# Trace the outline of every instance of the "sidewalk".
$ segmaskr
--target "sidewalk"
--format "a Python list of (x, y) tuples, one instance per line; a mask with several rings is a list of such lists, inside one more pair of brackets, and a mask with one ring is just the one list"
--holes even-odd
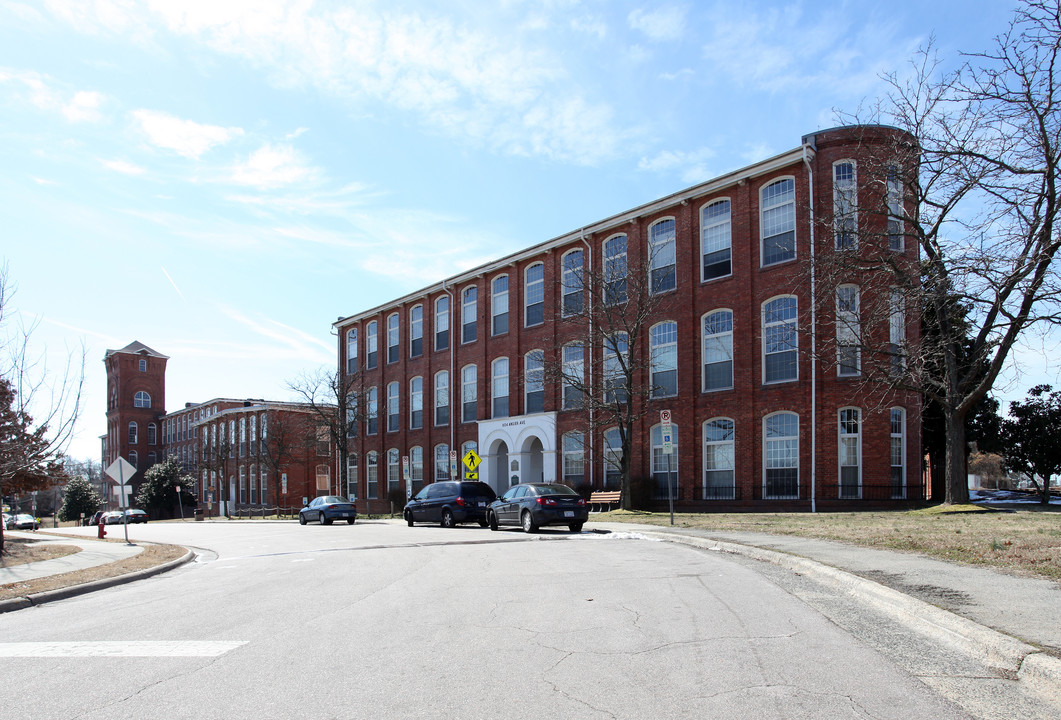
[(88, 568), (122, 560), (142, 552), (143, 547), (121, 543), (103, 542), (93, 539), (71, 536), (64, 537), (23, 531), (5, 531), (5, 537), (20, 538), (45, 543), (65, 545), (74, 545), (83, 549), (79, 552), (54, 559), (7, 567), (0, 567), (0, 585), (30, 580)]
[(814, 577), (902, 620), (912, 630), (930, 635), (980, 658), (987, 664), (1010, 671), (1055, 695), (1061, 686), (1061, 582), (1009, 575), (990, 568), (954, 564), (911, 553), (857, 547), (827, 540), (749, 532), (727, 532), (627, 523), (593, 522), (593, 527), (615, 532), (627, 532), (771, 562)]

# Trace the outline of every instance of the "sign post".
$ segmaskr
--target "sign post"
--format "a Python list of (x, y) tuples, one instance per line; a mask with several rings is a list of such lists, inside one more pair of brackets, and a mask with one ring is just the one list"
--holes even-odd
[(180, 511), (182, 522), (184, 521), (183, 510), (183, 506), (181, 500), (181, 486), (175, 486), (177, 497), (178, 504)]
[(407, 455), (402, 457), (403, 478), (405, 483), (407, 502), (411, 497), (412, 493), (411, 482), (411, 463), (410, 456)]
[(670, 410), (660, 410), (660, 417), (663, 446), (662, 450), (667, 457), (667, 475), (668, 495), (670, 515), (670, 524), (674, 526), (674, 511), (673, 502), (676, 489), (674, 486), (676, 484), (671, 477), (673, 469), (672, 465), (673, 461), (673, 426), (671, 420), (671, 414)]
[(119, 505), (123, 512), (123, 522), (125, 538), (127, 544), (131, 544), (128, 537), (128, 513), (126, 512), (128, 505), (127, 498), (132, 486), (126, 485), (126, 481), (136, 473), (136, 468), (130, 463), (122, 457), (118, 457), (105, 471), (107, 475), (118, 482)]
[(450, 474), (451, 480), (456, 480), (458, 477), (457, 452), (456, 450), (450, 450), (449, 454)]

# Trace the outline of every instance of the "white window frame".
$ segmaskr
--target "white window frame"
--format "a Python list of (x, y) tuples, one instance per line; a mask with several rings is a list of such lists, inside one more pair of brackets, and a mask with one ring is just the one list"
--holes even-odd
[[(701, 282), (707, 282), (732, 276), (733, 265), (732, 252), (732, 203), (729, 197), (722, 197), (713, 199), (701, 207), (700, 214), (701, 235), (700, 252), (700, 263)], [(707, 259), (708, 255), (716, 255), (709, 267), (721, 266), (723, 262), (727, 265), (726, 271), (708, 276), (708, 268)]]
[[(650, 429), (651, 464), (651, 473), (654, 480), (656, 499), (668, 499), (670, 492), (674, 492), (674, 499), (681, 499), (681, 486), (679, 446), (679, 426), (672, 423), (672, 454), (663, 453), (663, 443), (662, 424), (655, 424)], [(661, 492), (660, 473), (667, 473), (667, 493)]]
[[(765, 416), (762, 421), (763, 456), (762, 461), (762, 499), (798, 499), (800, 486), (800, 461), (799, 414), (789, 411), (778, 411)], [(769, 470), (794, 470), (796, 493), (771, 492)], [(782, 418), (789, 419), (794, 418), (795, 426), (795, 434), (769, 436), (772, 422)], [(788, 461), (794, 458), (794, 464), (777, 464), (782, 460)], [(785, 431), (791, 428), (777, 428)]]
[[(606, 429), (603, 435), (603, 469), (602, 480), (604, 489), (620, 489), (622, 481), (622, 470), (621, 465), (622, 451), (621, 435), (618, 426)], [(609, 482), (610, 477), (614, 482)]]
[[(545, 288), (544, 275), (544, 262), (536, 262), (527, 267), (524, 272), (524, 327), (531, 327), (540, 325), (544, 323), (544, 292)], [(540, 277), (531, 280), (531, 274), (536, 271), (540, 273)], [(531, 318), (532, 309), (537, 316), (540, 312), (540, 317)]]
[(584, 393), (582, 389), (586, 387), (585, 378), (586, 354), (586, 348), (584, 344), (579, 342), (565, 344), (562, 349), (562, 359), (561, 410), (575, 410), (582, 409), (585, 404)]
[(409, 430), (418, 430), (423, 428), (423, 376), (416, 376), (410, 379), (410, 411)]
[[(702, 425), (703, 459), (703, 482), (702, 487), (704, 500), (729, 500), (736, 499), (735, 456), (735, 422), (733, 418), (719, 416), (708, 419)], [(708, 473), (719, 473), (718, 477), (723, 477), (722, 473), (729, 473), (728, 485), (719, 485), (708, 481)]]
[[(761, 305), (762, 341), (762, 372), (763, 384), (773, 384), (797, 381), (799, 377), (798, 336), (798, 298), (794, 295), (781, 295), (770, 298)], [(794, 369), (793, 375), (768, 380), (767, 373), (768, 357), (793, 352), (792, 364)], [(792, 316), (788, 317), (787, 302), (784, 316), (779, 318), (777, 311), (770, 307), (783, 301), (792, 301)], [(780, 347), (780, 342), (785, 344), (784, 349), (769, 349), (773, 347)], [(784, 331), (788, 326), (792, 326), (789, 331)], [(774, 340), (769, 336), (775, 336)]]
[[(733, 389), (734, 367), (733, 344), (733, 311), (728, 308), (718, 308), (705, 313), (701, 318), (700, 324), (702, 337), (701, 346), (702, 392), (715, 392)], [(709, 366), (719, 366), (725, 363), (729, 363), (729, 383), (708, 387)]]
[(901, 375), (906, 369), (906, 321), (905, 296), (899, 288), (889, 288), (888, 322), (889, 332), (889, 345), (888, 350), (890, 357), (890, 371), (893, 376)]
[[(448, 426), (450, 422), (450, 391), (449, 387), (450, 381), (448, 370), (439, 370), (434, 377), (434, 404), (433, 421), (435, 426)], [(444, 417), (440, 417), (440, 413), (444, 410)]]
[(141, 408), (150, 409), (152, 401), (150, 394), (141, 390), (134, 393), (134, 402), (133, 404), (134, 408)]
[(366, 369), (371, 370), (378, 367), (378, 321), (372, 320), (367, 323), (366, 330)]
[(584, 433), (576, 431), (570, 431), (563, 434), (562, 439), (562, 482), (570, 487), (576, 488), (586, 483), (585, 442)]
[[(649, 294), (661, 294), (675, 290), (677, 286), (676, 269), (676, 219), (672, 217), (664, 217), (653, 222), (648, 228), (649, 278)], [(665, 283), (660, 283), (661, 277), (668, 277), (669, 281)]]
[[(860, 499), (862, 495), (862, 474), (863, 470), (862, 451), (862, 413), (859, 407), (843, 407), (838, 410), (838, 477), (838, 495), (840, 499)], [(849, 477), (845, 483), (845, 475), (851, 475), (853, 467), (854, 482)]]
[(448, 349), (450, 344), (450, 297), (447, 295), (442, 295), (436, 299), (434, 306), (434, 351), (440, 351)]
[(400, 358), (400, 320), (398, 312), (394, 312), (387, 316), (387, 364), (397, 363)]
[(464, 288), (461, 295), (461, 344), (468, 344), (476, 342), (477, 338), (477, 301), (478, 287), (475, 285), (471, 285)]
[(509, 275), (501, 274), (491, 279), (491, 335), (496, 336), (507, 334), (509, 330)]
[(442, 443), (434, 446), (434, 477), (435, 481), (444, 481), (450, 479), (449, 447), (447, 443)]
[(386, 429), (387, 433), (394, 432), (400, 431), (400, 383), (397, 381), (391, 381), (386, 385), (387, 398), (386, 402), (387, 416), (387, 425)]
[[(832, 164), (833, 196), (833, 224), (834, 244), (835, 250), (855, 250), (858, 246), (858, 202), (857, 165), (854, 159), (841, 159)], [(846, 168), (850, 169), (849, 175)]]
[[(465, 423), (476, 422), (478, 418), (477, 377), (477, 366), (474, 364), (465, 365), (461, 370), (461, 422)], [(467, 414), (467, 407), (469, 403), (476, 409), (470, 419)]]
[(886, 168), (886, 201), (888, 213), (888, 233), (889, 249), (896, 252), (903, 252), (905, 248), (905, 235), (903, 195), (904, 195), (899, 168), (893, 164)]
[(423, 356), (423, 304), (417, 304), (410, 309), (409, 314), (409, 337), (410, 357), (415, 358)]
[[(531, 414), (544, 412), (545, 402), (544, 358), (544, 351), (540, 349), (533, 349), (524, 354), (524, 414)], [(532, 399), (536, 399), (537, 403), (532, 403)], [(536, 404), (536, 408), (531, 407)]]
[(861, 353), (860, 288), (853, 284), (843, 284), (838, 287), (835, 296), (837, 377), (856, 377), (861, 375)]
[(905, 499), (907, 486), (907, 467), (906, 456), (907, 452), (906, 421), (906, 409), (899, 407), (891, 407), (889, 411), (890, 439), (889, 447), (891, 495), (892, 499)]
[[(773, 179), (759, 189), (760, 205), (760, 267), (769, 267), (793, 260), (797, 257), (796, 215), (795, 208), (795, 178), (790, 176)], [(791, 252), (786, 252), (778, 257), (767, 260), (766, 248), (769, 240), (788, 234), (792, 233)], [(773, 193), (769, 199), (766, 191), (787, 183), (791, 185), (791, 193)]]
[(347, 332), (346, 357), (346, 370), (347, 374), (352, 374), (358, 371), (358, 328), (352, 328)]
[[(582, 313), (585, 307), (583, 294), (584, 288), (583, 277), (585, 256), (581, 248), (575, 248), (565, 253), (561, 259), (561, 281), (562, 287), (561, 310), (562, 317), (571, 317)], [(578, 257), (577, 262), (572, 258)]]
[[(678, 362), (677, 353), (678, 325), (676, 321), (666, 320), (655, 324), (650, 329), (649, 335), (650, 369), (650, 378), (651, 398), (673, 397), (678, 395)], [(673, 372), (674, 376), (674, 388), (672, 393), (657, 383), (657, 375)]]
[[(502, 357), (494, 360), (491, 364), (491, 418), (502, 418), (511, 416), (509, 381), (510, 368), (508, 358)], [(503, 409), (498, 407), (501, 400), (505, 401)]]
[(372, 450), (367, 453), (366, 464), (366, 495), (367, 499), (379, 499), (379, 472), (378, 451)]
[(628, 279), (628, 236), (624, 233), (618, 233), (607, 238), (602, 244), (602, 267), (604, 282), (602, 301), (607, 306), (622, 304), (628, 301), (627, 289)]

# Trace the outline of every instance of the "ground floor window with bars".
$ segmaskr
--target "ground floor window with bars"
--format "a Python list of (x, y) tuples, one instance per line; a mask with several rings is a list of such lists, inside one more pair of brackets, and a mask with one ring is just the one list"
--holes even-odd
[(442, 481), (449, 480), (449, 449), (448, 444), (435, 445), (435, 481)]
[(844, 408), (839, 411), (839, 456), (840, 478), (840, 499), (857, 499), (861, 497), (860, 429), (861, 425), (860, 410), (853, 408)]
[(611, 428), (604, 433), (604, 488), (611, 490), (621, 489), (622, 477), (621, 467), (622, 453), (621, 435), (618, 428)]
[(378, 453), (375, 451), (370, 451), (367, 456), (366, 481), (367, 499), (378, 499), (379, 494), (378, 481)]
[(798, 429), (799, 423), (798, 414), (782, 412), (771, 415), (764, 419), (764, 482), (763, 495), (765, 499), (797, 499), (799, 495), (799, 473), (798, 468), (799, 452)]
[(734, 421), (727, 418), (715, 418), (704, 423), (704, 500), (735, 499), (735, 486)]
[(905, 411), (900, 408), (891, 408), (890, 413), (890, 459), (891, 493), (893, 499), (906, 499), (905, 449)]

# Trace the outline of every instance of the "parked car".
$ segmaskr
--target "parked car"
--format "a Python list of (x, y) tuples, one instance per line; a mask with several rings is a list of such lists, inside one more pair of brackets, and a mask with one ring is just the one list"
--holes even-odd
[(102, 516), (102, 522), (106, 525), (121, 524), (123, 519), (123, 515), (121, 511), (107, 511)]
[(10, 517), (6, 525), (7, 529), (37, 530), (40, 526), (38, 520), (31, 515), (27, 514), (17, 514)]
[(103, 516), (107, 514), (107, 511), (100, 510), (93, 514), (88, 523), (90, 525), (94, 526), (99, 524)]
[(450, 528), (462, 523), (476, 522), (482, 527), (487, 527), (487, 508), (496, 498), (496, 494), (492, 488), (485, 483), (477, 481), (442, 481), (427, 485), (408, 501), (402, 514), (410, 528), (417, 522), (439, 523), (443, 527)]
[(323, 525), (330, 525), (335, 519), (344, 519), (349, 524), (354, 524), (357, 516), (356, 503), (337, 496), (320, 496), (312, 500), (307, 506), (302, 508), (299, 513), (299, 523), (304, 526), (310, 521), (318, 521)]
[(500, 498), (489, 506), (488, 523), (492, 531), (503, 525), (520, 525), (525, 532), (532, 533), (542, 526), (559, 524), (567, 525), (571, 532), (580, 532), (588, 516), (588, 508), (585, 500), (575, 491), (566, 485), (557, 483), (524, 483), (512, 487)]
[(2, 524), (5, 529), (7, 529), (9, 521), (11, 520), (12, 516), (5, 512), (2, 515)]
[(145, 511), (138, 509), (129, 509), (124, 511), (128, 519), (128, 524), (141, 523), (148, 523), (148, 516)]

